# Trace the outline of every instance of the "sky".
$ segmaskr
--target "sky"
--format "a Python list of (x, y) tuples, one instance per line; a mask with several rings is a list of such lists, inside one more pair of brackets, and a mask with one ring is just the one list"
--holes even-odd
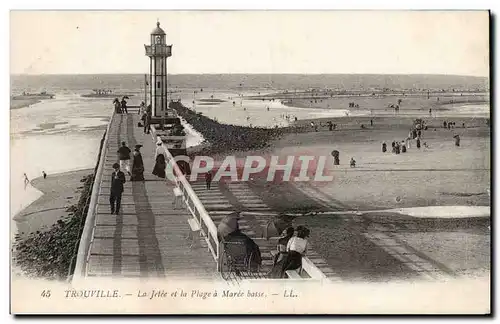
[(145, 55), (144, 44), (149, 43), (149, 35), (159, 21), (166, 32), (168, 44), (173, 44), (172, 56), (168, 60), (168, 71), (172, 74), (197, 73), (305, 73), (414, 74), (447, 74), (481, 76), (489, 76), (489, 20), (488, 11), (109, 11), (10, 11), (10, 74), (78, 74), (149, 73), (149, 59)]

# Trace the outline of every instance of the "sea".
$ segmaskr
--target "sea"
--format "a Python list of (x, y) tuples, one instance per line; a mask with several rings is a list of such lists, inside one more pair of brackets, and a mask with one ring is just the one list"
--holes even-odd
[[(100, 141), (112, 112), (112, 98), (85, 98), (83, 94), (91, 93), (93, 89), (108, 89), (121, 94), (132, 94), (128, 105), (138, 105), (144, 97), (144, 75), (136, 74), (117, 75), (11, 75), (11, 95), (20, 94), (24, 91), (34, 93), (44, 91), (55, 94), (55, 98), (43, 101), (24, 108), (10, 110), (10, 166), (11, 187), (10, 210), (11, 219), (43, 194), (29, 185), (24, 187), (24, 173), (30, 179), (40, 177), (43, 171), (50, 174), (95, 167)], [(230, 124), (267, 127), (284, 126), (295, 117), (302, 119), (324, 117), (341, 117), (346, 115), (346, 109), (295, 108), (287, 106), (278, 101), (247, 100), (243, 96), (271, 93), (281, 90), (304, 90), (312, 88), (347, 89), (367, 90), (376, 88), (425, 89), (455, 88), (482, 89), (488, 86), (488, 78), (454, 76), (376, 75), (306, 75), (213, 74), (209, 75), (169, 75), (171, 99), (179, 99), (187, 106), (221, 122)], [(455, 112), (463, 114), (489, 113), (489, 105), (466, 105)], [(188, 146), (194, 146), (204, 139), (187, 125), (189, 133)], [(221, 99), (216, 104), (202, 99)], [(350, 116), (369, 113), (365, 112), (352, 112)]]

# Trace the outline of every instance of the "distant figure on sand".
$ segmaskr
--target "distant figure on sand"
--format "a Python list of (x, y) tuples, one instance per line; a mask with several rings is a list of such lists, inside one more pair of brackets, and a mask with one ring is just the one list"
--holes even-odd
[(334, 158), (334, 165), (338, 165), (340, 164), (339, 155), (339, 151), (337, 150), (333, 150), (335, 151), (331, 151), (333, 152), (331, 153)]
[(122, 194), (124, 190), (124, 185), (126, 181), (124, 173), (120, 171), (120, 167), (118, 163), (114, 163), (113, 166), (114, 172), (112, 173), (111, 180), (110, 196), (109, 200), (111, 209), (111, 214), (115, 214), (118, 215), (120, 210)]
[(135, 145), (135, 148), (133, 154), (132, 173), (131, 177), (131, 181), (144, 181), (144, 165), (142, 157), (142, 154), (140, 153), (140, 149), (143, 145)]
[(212, 179), (212, 175), (211, 171), (207, 171), (209, 172), (206, 172), (205, 176), (206, 186), (207, 190), (210, 190), (211, 186)]
[(382, 151), (384, 154), (387, 150), (387, 145), (385, 141), (382, 143)]
[(27, 186), (30, 182), (30, 181), (27, 176), (25, 172), (24, 175), (24, 184), (25, 190)]
[(421, 146), (421, 143), (420, 138), (417, 138), (416, 145), (419, 150)]
[(401, 151), (402, 153), (406, 153), (407, 151), (406, 144), (404, 140), (401, 144)]
[(352, 156), (350, 162), (350, 167), (353, 168), (356, 166), (356, 162)]
[(454, 136), (455, 140), (455, 146), (459, 147), (460, 145), (460, 136), (458, 135), (456, 135)]
[(371, 119), (370, 121), (370, 125), (373, 126), (373, 120)]
[(42, 171), (43, 178), (46, 179), (47, 175), (45, 172), (46, 171)]

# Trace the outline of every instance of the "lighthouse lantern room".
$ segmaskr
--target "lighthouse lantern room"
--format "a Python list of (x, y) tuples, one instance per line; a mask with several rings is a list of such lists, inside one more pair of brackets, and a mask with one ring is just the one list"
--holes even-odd
[(152, 107), (152, 122), (168, 117), (167, 78), (167, 58), (171, 56), (172, 45), (166, 45), (166, 34), (162, 28), (160, 28), (160, 23), (157, 21), (157, 27), (151, 32), (150, 45), (145, 45), (146, 54), (150, 59), (149, 91), (150, 99), (150, 103)]

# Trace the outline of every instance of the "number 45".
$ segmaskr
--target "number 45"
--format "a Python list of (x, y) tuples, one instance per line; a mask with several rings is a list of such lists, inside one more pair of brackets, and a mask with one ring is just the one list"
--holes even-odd
[(51, 291), (49, 290), (43, 290), (41, 294), (41, 297), (48, 298), (51, 296)]

